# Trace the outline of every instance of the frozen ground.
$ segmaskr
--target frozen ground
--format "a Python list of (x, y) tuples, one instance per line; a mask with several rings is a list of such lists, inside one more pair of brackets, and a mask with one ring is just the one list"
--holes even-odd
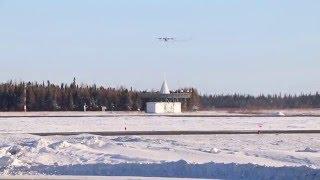
[[(247, 178), (268, 177), (281, 173), (296, 173), (305, 179), (305, 176), (320, 177), (320, 135), (222, 135), (180, 136), (127, 136), (105, 137), (85, 134), (74, 136), (56, 136), (44, 137), (16, 134), (18, 135), (0, 135), (0, 171), (2, 175), (35, 175), (39, 174), (52, 175), (105, 175), (146, 176), (190, 177), (213, 178), (233, 178), (238, 177), (245, 173), (249, 173)], [(279, 167), (289, 166), (283, 169)]]
[(25, 134), (29, 132), (91, 131), (124, 131), (124, 127), (131, 131), (138, 130), (236, 130), (241, 129), (245, 130), (252, 129), (320, 129), (320, 117), (217, 117), (213, 118), (205, 117), (174, 117), (121, 116), (117, 117), (24, 117), (0, 118), (0, 171), (1, 175), (59, 175), (144, 176), (206, 178), (249, 179), (273, 179), (278, 176), (282, 179), (320, 179), (320, 134), (284, 134), (274, 135), (270, 134), (250, 135), (218, 135), (144, 136), (99, 136), (87, 134), (72, 136), (53, 136), (43, 137)]
[[(276, 115), (280, 112), (288, 116), (320, 116), (320, 108), (318, 109), (286, 109), (278, 110), (280, 109), (260, 110), (252, 110), (230, 109), (216, 109), (212, 111), (185, 112), (180, 114), (162, 114), (160, 115), (183, 116), (190, 116), (188, 115), (195, 116), (199, 115), (226, 116), (239, 116), (243, 115), (247, 116), (264, 115), (268, 116), (269, 115)], [(70, 112), (62, 111), (52, 111), (48, 112), (44, 111), (38, 112), (0, 112), (0, 117), (7, 116), (5, 117), (12, 116), (25, 116), (29, 117), (36, 116), (52, 116), (50, 117), (59, 116), (122, 116), (126, 115), (137, 116), (157, 116), (160, 114), (147, 114), (143, 112), (125, 111), (107, 111), (103, 112), (99, 111), (89, 111), (85, 112), (77, 111), (68, 111)]]
[(12, 176), (7, 175), (3, 176), (0, 176), (0, 179), (10, 180), (14, 179), (15, 180), (59, 180), (155, 180), (153, 179), (162, 180), (190, 180), (190, 178), (181, 178), (155, 177), (144, 177), (134, 176), (136, 177), (130, 176), (91, 176), (63, 175), (55, 176), (57, 175), (18, 175)]
[(274, 166), (278, 167), (283, 166), (305, 166), (313, 168), (320, 168), (320, 135), (217, 135), (163, 136), (117, 136), (107, 137), (84, 134), (75, 136), (57, 136), (43, 137), (28, 135), (2, 135), (0, 142), (1, 148), (0, 153), (2, 165), (36, 165), (40, 164), (45, 165), (57, 165), (82, 164), (86, 163), (90, 164), (103, 163), (113, 164), (124, 163), (156, 163), (184, 160), (190, 163), (204, 163), (208, 162), (225, 163), (229, 163), (236, 162), (242, 164), (252, 163), (260, 165)]
[(311, 129), (320, 130), (320, 117), (169, 117), (161, 116), (163, 117), (154, 116), (150, 117), (146, 116), (120, 116), (118, 117), (22, 117), (0, 118), (0, 132), (5, 133), (58, 132), (68, 132), (73, 131), (82, 132), (105, 131), (125, 131), (125, 127), (127, 131), (154, 131), (187, 130), (284, 130), (301, 129), (306, 130)]

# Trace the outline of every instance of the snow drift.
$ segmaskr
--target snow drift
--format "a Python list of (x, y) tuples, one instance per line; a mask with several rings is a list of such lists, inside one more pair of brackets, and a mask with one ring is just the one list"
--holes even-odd
[(8, 170), (8, 173), (13, 175), (30, 174), (55, 175), (63, 175), (108, 176), (134, 176), (153, 177), (157, 177), (202, 178), (233, 179), (312, 179), (320, 179), (320, 169), (313, 169), (305, 167), (273, 167), (259, 166), (251, 164), (245, 164), (241, 165), (233, 163), (229, 164), (218, 163), (190, 164), (185, 161), (181, 160), (175, 162), (153, 163), (149, 164), (131, 163), (109, 164), (82, 164), (59, 166), (51, 165), (53, 166), (42, 165), (27, 167), (16, 167)]

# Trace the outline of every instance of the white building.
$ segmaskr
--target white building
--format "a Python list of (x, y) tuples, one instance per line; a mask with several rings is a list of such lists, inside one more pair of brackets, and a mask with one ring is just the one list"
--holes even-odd
[(147, 102), (146, 105), (146, 112), (149, 113), (181, 113), (181, 102)]
[(180, 100), (189, 98), (190, 95), (185, 93), (170, 93), (168, 86), (166, 81), (164, 81), (159, 92), (157, 93), (146, 93), (145, 96), (146, 100), (147, 98), (146, 106), (145, 111), (146, 109), (146, 113), (181, 113), (181, 102), (177, 102)]

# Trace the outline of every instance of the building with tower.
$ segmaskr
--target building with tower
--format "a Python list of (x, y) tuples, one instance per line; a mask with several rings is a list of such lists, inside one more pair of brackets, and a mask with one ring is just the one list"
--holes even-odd
[(145, 109), (146, 113), (181, 113), (181, 109), (182, 103), (187, 101), (190, 97), (191, 96), (189, 92), (171, 92), (166, 81), (165, 80), (162, 84), (160, 91), (156, 92), (146, 92), (142, 94), (142, 98), (145, 103)]

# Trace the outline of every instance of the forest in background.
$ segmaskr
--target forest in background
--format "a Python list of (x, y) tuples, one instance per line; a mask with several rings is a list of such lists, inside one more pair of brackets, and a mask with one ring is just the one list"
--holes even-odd
[[(27, 107), (28, 111), (82, 111), (84, 106), (87, 105), (87, 110), (98, 111), (104, 106), (109, 111), (133, 111), (144, 110), (144, 103), (140, 95), (144, 92), (125, 88), (98, 87), (95, 85), (78, 85), (75, 80), (69, 84), (63, 83), (59, 85), (53, 84), (48, 81), (40, 83), (34, 82), (26, 82), (15, 83), (11, 81), (0, 84), (0, 111), (22, 111), (26, 100)], [(320, 96), (318, 92), (311, 94), (289, 95), (261, 95), (257, 96), (236, 94), (230, 95), (199, 95), (195, 88), (183, 88), (182, 91), (187, 91), (191, 93), (191, 98), (182, 103), (182, 110), (210, 110), (216, 108), (230, 108), (253, 109), (274, 109), (297, 108), (320, 108)]]

